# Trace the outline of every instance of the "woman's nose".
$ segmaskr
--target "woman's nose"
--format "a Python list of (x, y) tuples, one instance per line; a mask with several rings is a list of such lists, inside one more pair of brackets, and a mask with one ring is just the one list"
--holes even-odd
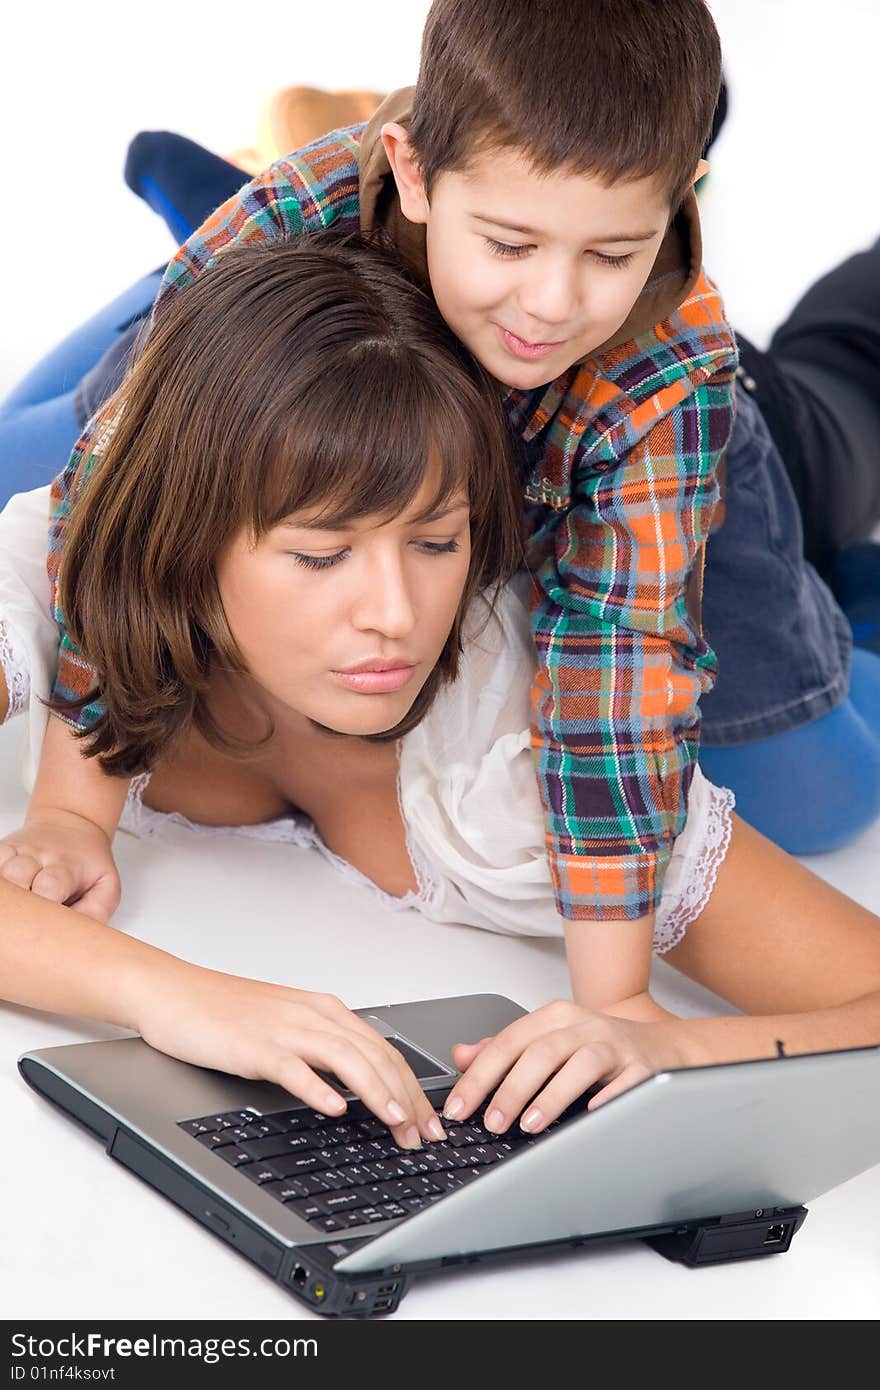
[(382, 558), (369, 566), (363, 578), (363, 585), (353, 609), (353, 623), (359, 629), (377, 631), (390, 638), (400, 639), (408, 635), (415, 626), (415, 609), (403, 567), (399, 560)]

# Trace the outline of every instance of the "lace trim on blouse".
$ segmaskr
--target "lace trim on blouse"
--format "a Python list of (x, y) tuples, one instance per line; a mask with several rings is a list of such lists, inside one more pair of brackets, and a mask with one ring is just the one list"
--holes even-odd
[[(266, 842), (293, 844), (299, 847), (316, 849), (346, 878), (371, 891), (383, 904), (396, 910), (433, 904), (440, 894), (441, 887), (429, 865), (411, 842), (408, 830), (406, 842), (419, 890), (396, 896), (385, 892), (362, 872), (332, 851), (321, 838), (310, 818), (298, 812), (258, 824), (234, 826), (207, 826), (190, 820), (180, 812), (160, 812), (143, 805), (143, 796), (150, 779), (148, 772), (132, 779), (118, 827), (138, 837), (152, 835), (168, 824), (185, 827), (197, 835), (208, 837), (227, 834), (241, 835)], [(398, 802), (400, 802), (400, 789), (398, 776)]]
[(8, 694), (8, 709), (4, 722), (25, 711), (30, 700), (30, 675), (22, 657), (17, 655), (13, 642), (12, 635), (6, 622), (0, 617), (0, 662)]
[(695, 861), (689, 866), (679, 894), (656, 924), (653, 947), (656, 954), (665, 954), (682, 940), (688, 927), (698, 918), (708, 903), (714, 888), (718, 872), (728, 850), (732, 829), (732, 814), (735, 804), (735, 795), (730, 789), (709, 784), (710, 794), (705, 814), (705, 837)]

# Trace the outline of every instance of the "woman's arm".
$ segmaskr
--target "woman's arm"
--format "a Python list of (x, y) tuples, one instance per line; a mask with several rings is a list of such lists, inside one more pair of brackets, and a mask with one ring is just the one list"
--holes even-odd
[(199, 967), (76, 912), (0, 881), (0, 996), (6, 1001), (42, 1010), (109, 1022), (139, 1032), (146, 1042), (185, 1062), (277, 1083), (321, 1112), (342, 1115), (346, 1102), (316, 1071), (332, 1073), (388, 1125), (401, 1148), (419, 1147), (421, 1138), (443, 1138), (433, 1108), (400, 1053), (334, 996), (229, 975)]
[(72, 729), (59, 718), (49, 718), (42, 748), (38, 772), (23, 827), (0, 840), (0, 878), (57, 903), (75, 902), (78, 910), (100, 921), (108, 921), (120, 903), (121, 890), (111, 846), (125, 800), (130, 779), (108, 776), (95, 759), (86, 759)]

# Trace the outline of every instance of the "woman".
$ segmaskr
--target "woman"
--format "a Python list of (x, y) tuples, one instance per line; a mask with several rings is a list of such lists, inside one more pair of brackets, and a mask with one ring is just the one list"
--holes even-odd
[[(416, 906), (429, 918), (512, 932), (561, 936), (543, 843), (543, 821), (530, 752), (528, 695), (534, 659), (519, 560), (519, 504), (494, 385), (439, 319), (430, 298), (374, 246), (333, 240), (230, 250), (163, 313), (119, 393), (120, 424), (94, 473), (85, 459), (77, 479), (59, 593), (68, 628), (102, 679), (56, 712), (95, 703), (102, 710), (82, 749), (109, 773), (101, 805), (81, 801), (76, 784), (36, 787), (28, 825), (2, 842), (0, 968), (8, 1000), (130, 1025), (155, 1046), (191, 1062), (273, 1080), (328, 1114), (345, 1107), (317, 1072), (330, 1069), (411, 1147), (438, 1134), (438, 1122), (401, 1057), (335, 999), (201, 970), (87, 920), (118, 900), (109, 843), (116, 826), (149, 831), (171, 814), (205, 830), (222, 828), (314, 845), (400, 906)], [(658, 1009), (648, 993), (649, 941), (639, 971), (624, 977), (614, 963), (622, 923), (565, 924), (575, 1003), (549, 1005), (489, 1043), (461, 1046), (464, 1076), (447, 1101), (447, 1114), (469, 1114), (500, 1081), (486, 1123), (501, 1131), (551, 1076), (523, 1123), (539, 1129), (585, 1088), (603, 1080), (595, 1105), (658, 1067), (769, 1053), (777, 1036), (794, 1052), (873, 1041), (880, 1032), (880, 935), (876, 918), (814, 878), (732, 816), (732, 796), (697, 773), (656, 918), (653, 946), (675, 966), (759, 1017), (682, 1021)], [(30, 765), (37, 763), (55, 630), (46, 613), (46, 582), (33, 579), (42, 561), (43, 519), (32, 494), (3, 513), (0, 630), (6, 704), (30, 711)], [(580, 954), (587, 930), (607, 946), (607, 970), (585, 972)], [(62, 907), (86, 864), (88, 885), (75, 914)]]

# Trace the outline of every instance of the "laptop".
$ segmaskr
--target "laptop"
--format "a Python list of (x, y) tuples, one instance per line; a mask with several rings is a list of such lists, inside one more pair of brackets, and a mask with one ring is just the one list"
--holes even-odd
[[(649, 1077), (591, 1113), (582, 1098), (541, 1135), (529, 1137), (515, 1126), (499, 1139), (474, 1120), (446, 1125), (448, 1139), (413, 1152), (397, 1149), (387, 1128), (353, 1097), (341, 1118), (316, 1113), (280, 1087), (178, 1062), (135, 1037), (33, 1050), (19, 1058), (20, 1072), (33, 1088), (105, 1142), (108, 1153), (250, 1260), (314, 1312), (351, 1318), (391, 1315), (418, 1275), (461, 1266), (631, 1239), (644, 1240), (662, 1256), (694, 1266), (787, 1252), (807, 1213), (803, 1204), (880, 1161), (880, 1046), (672, 1070)], [(356, 1011), (405, 1055), (439, 1112), (458, 1075), (449, 1054), (455, 1041), (493, 1034), (526, 1012), (507, 997), (482, 994), (391, 1005)]]

